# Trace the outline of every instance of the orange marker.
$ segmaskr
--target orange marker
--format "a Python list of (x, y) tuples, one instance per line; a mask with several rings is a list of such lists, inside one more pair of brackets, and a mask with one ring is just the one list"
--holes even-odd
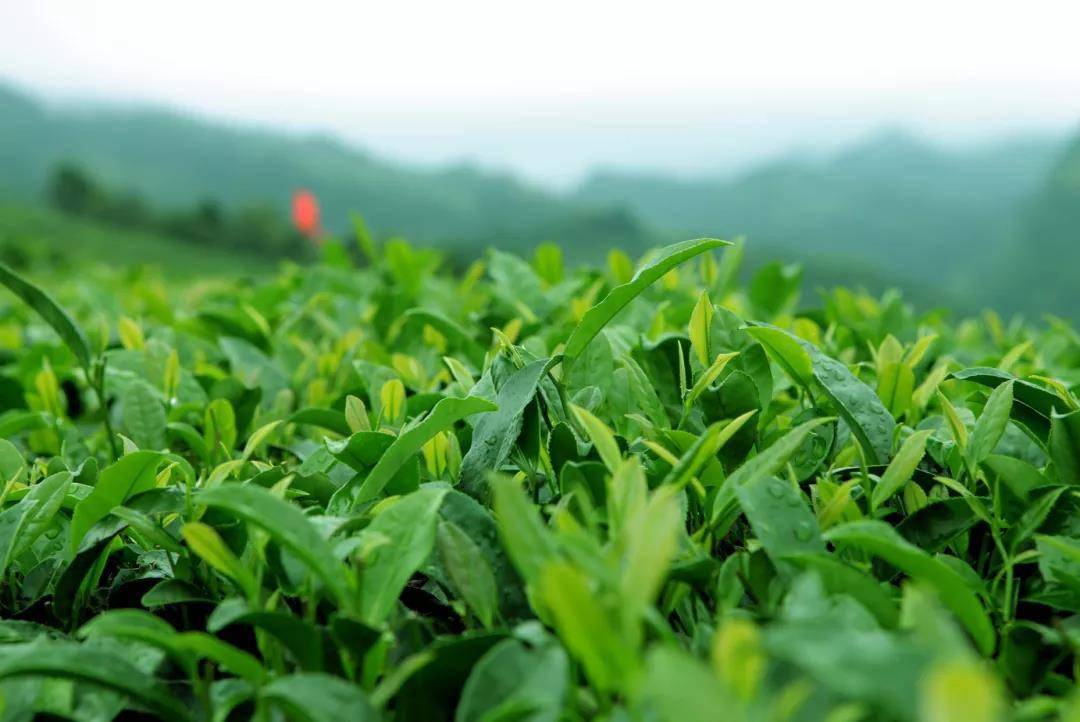
[(320, 222), (320, 213), (318, 203), (315, 196), (309, 189), (299, 189), (294, 192), (292, 199), (292, 217), (295, 228), (306, 237), (317, 243), (322, 233)]

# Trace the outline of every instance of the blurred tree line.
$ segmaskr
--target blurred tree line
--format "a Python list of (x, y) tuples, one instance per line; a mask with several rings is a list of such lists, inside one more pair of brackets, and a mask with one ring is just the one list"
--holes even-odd
[(103, 185), (84, 168), (76, 163), (66, 162), (56, 166), (48, 179), (46, 192), (49, 202), (63, 213), (123, 228), (155, 232), (198, 244), (226, 247), (280, 257), (301, 258), (311, 255), (311, 246), (271, 205), (264, 203), (249, 204), (235, 209), (227, 209), (216, 199), (205, 199), (190, 207), (167, 210), (152, 207), (138, 194), (111, 189)]

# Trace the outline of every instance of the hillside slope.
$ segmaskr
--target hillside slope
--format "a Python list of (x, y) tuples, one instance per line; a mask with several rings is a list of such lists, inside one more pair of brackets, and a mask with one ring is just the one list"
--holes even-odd
[(52, 264), (72, 268), (91, 261), (105, 262), (115, 266), (150, 265), (169, 270), (169, 276), (182, 278), (222, 274), (237, 274), (272, 270), (276, 264), (262, 255), (197, 245), (156, 234), (108, 228), (45, 209), (23, 204), (0, 202), (0, 256), (6, 261), (18, 266), (34, 258), (48, 257)]
[(1009, 289), (1016, 289), (1025, 309), (1036, 313), (1049, 308), (1073, 318), (1080, 318), (1080, 287), (1076, 279), (1076, 270), (1080, 264), (1080, 133), (1071, 142), (1047, 176), (1045, 181), (1023, 211), (1021, 231), (1003, 264), (996, 285), (1002, 288), (1002, 296), (1009, 296)]
[(349, 211), (361, 211), (372, 228), (383, 234), (401, 234), (417, 240), (444, 242), (461, 238), (498, 238), (504, 246), (528, 246), (561, 229), (583, 234), (605, 224), (621, 244), (637, 247), (651, 238), (646, 228), (619, 210), (571, 202), (502, 175), (464, 165), (439, 169), (421, 169), (388, 162), (335, 140), (319, 137), (301, 137), (210, 123), (163, 111), (108, 108), (81, 109), (46, 106), (25, 95), (0, 86), (0, 186), (9, 195), (27, 199), (39, 196), (51, 170), (61, 161), (73, 160), (87, 167), (109, 186), (136, 191), (154, 204), (180, 206), (211, 198), (230, 205), (271, 201), (284, 209), (294, 188), (307, 186), (319, 196), (329, 228), (345, 228)]
[(693, 235), (747, 235), (759, 253), (775, 254), (813, 264), (818, 258), (851, 256), (901, 283), (947, 284), (961, 295), (986, 299), (976, 284), (995, 255), (1011, 245), (1026, 199), (1042, 182), (1060, 149), (1060, 142), (1052, 138), (1027, 138), (962, 152), (946, 152), (902, 133), (880, 135), (825, 162), (787, 160), (765, 165), (733, 179), (693, 181), (609, 173), (593, 175), (580, 189), (577, 197), (584, 202), (624, 204), (637, 210), (647, 222)]
[[(862, 284), (874, 291), (895, 284), (921, 305), (951, 305), (968, 312), (992, 304), (1004, 311), (1030, 310), (1076, 315), (1067, 282), (1051, 281), (1061, 262), (1080, 256), (1074, 236), (1080, 205), (1069, 179), (1080, 164), (1080, 145), (1061, 158), (1063, 140), (1050, 135), (1025, 137), (961, 150), (940, 148), (901, 132), (883, 133), (823, 161), (792, 156), (756, 167), (734, 178), (689, 180), (609, 171), (596, 173), (571, 194), (563, 196), (530, 186), (511, 176), (470, 167), (422, 168), (395, 163), (329, 138), (304, 137), (212, 123), (157, 110), (55, 107), (0, 86), (0, 198), (39, 199), (50, 172), (61, 160), (76, 160), (113, 189), (135, 191), (160, 208), (189, 206), (209, 197), (229, 206), (268, 202), (283, 210), (293, 189), (308, 186), (319, 196), (328, 228), (343, 231), (350, 211), (360, 211), (374, 232), (440, 246), (453, 257), (471, 258), (488, 245), (524, 252), (543, 240), (565, 243), (569, 262), (594, 261), (615, 245), (638, 252), (651, 245), (689, 236), (747, 237), (751, 266), (779, 257), (805, 264), (810, 287), (835, 283)], [(1014, 283), (1021, 271), (1035, 292)]]

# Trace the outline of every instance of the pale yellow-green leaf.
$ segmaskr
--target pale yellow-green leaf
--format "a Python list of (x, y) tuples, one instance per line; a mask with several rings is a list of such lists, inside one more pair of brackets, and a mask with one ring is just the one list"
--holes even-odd
[(642, 614), (645, 608), (654, 601), (677, 549), (677, 542), (681, 519), (680, 510), (672, 487), (662, 487), (649, 496), (648, 502), (626, 518), (623, 572), (621, 583), (621, 598), (627, 614)]
[(922, 430), (914, 433), (906, 439), (882, 475), (871, 496), (871, 507), (875, 509), (902, 489), (911, 477), (925, 453), (926, 440), (931, 436), (933, 430)]
[(347, 424), (353, 433), (364, 431), (371, 431), (371, 425), (366, 406), (363, 401), (359, 397), (352, 395), (346, 396), (345, 411), (345, 415)]
[(684, 404), (688, 409), (700, 397), (719, 376), (731, 360), (738, 356), (739, 352), (733, 352), (718, 355), (707, 369), (703, 371), (687, 395)]
[(612, 430), (602, 421), (588, 410), (576, 405), (572, 405), (572, 411), (585, 428), (593, 444), (601, 458), (610, 471), (614, 473), (622, 461), (622, 456)]
[(996, 368), (1009, 373), (1013, 368), (1032, 347), (1033, 343), (1030, 339), (1015, 346), (1005, 353), (998, 363)]
[[(629, 519), (637, 515), (646, 504), (648, 491), (648, 485), (640, 462), (635, 456), (623, 460), (609, 477), (607, 502), (609, 529), (612, 536), (620, 536)], [(672, 455), (672, 464), (678, 461)], [(669, 453), (662, 447), (658, 447), (664, 452)]]
[(624, 637), (616, 613), (601, 604), (601, 599), (592, 585), (593, 579), (581, 569), (567, 562), (555, 561), (543, 566), (539, 586), (539, 596), (544, 606), (551, 614), (553, 625), (569, 651), (582, 665), (586, 675), (596, 688), (605, 692), (613, 692), (630, 683), (637, 661), (636, 652)]
[(389, 380), (382, 385), (379, 393), (381, 416), (383, 422), (390, 425), (398, 425), (405, 417), (405, 390), (404, 385), (400, 379), (395, 378)]
[(702, 291), (691, 315), (689, 326), (689, 335), (692, 348), (703, 368), (709, 364), (709, 359), (713, 356), (710, 352), (710, 328), (714, 313), (712, 304), (706, 291)]
[(128, 317), (122, 317), (118, 323), (118, 335), (124, 348), (128, 350), (142, 350), (145, 346), (145, 339), (140, 325), (134, 320)]
[(1006, 706), (1001, 682), (991, 669), (979, 660), (965, 657), (955, 657), (934, 665), (924, 680), (921, 692), (919, 722), (1002, 722), (1006, 717)]
[(170, 401), (176, 397), (180, 382), (181, 376), (181, 369), (179, 353), (173, 348), (166, 360), (163, 376), (163, 389), (166, 400)]
[(443, 360), (453, 376), (455, 381), (467, 392), (475, 385), (476, 381), (472, 375), (461, 362), (454, 358), (449, 356), (444, 356)]
[(933, 343), (938, 338), (938, 334), (929, 334), (919, 338), (908, 351), (905, 355), (904, 361), (909, 367), (913, 369), (918, 366)]
[(968, 441), (968, 432), (966, 427), (960, 418), (956, 409), (946, 396), (939, 391), (936, 394), (938, 401), (942, 408), (951, 430), (955, 441), (962, 450), (967, 448)]
[(624, 252), (619, 249), (612, 249), (608, 254), (607, 259), (609, 271), (616, 284), (624, 284), (630, 281), (634, 273), (634, 265), (631, 259)]
[(245, 444), (242, 455), (243, 460), (249, 460), (255, 452), (277, 428), (282, 422), (282, 420), (275, 420), (262, 426), (250, 435)]
[(724, 621), (714, 636), (711, 655), (714, 671), (732, 693), (744, 700), (752, 700), (756, 695), (765, 672), (767, 659), (762, 646), (760, 630), (751, 620), (737, 617), (733, 617)]
[(922, 410), (927, 407), (931, 399), (936, 393), (940, 385), (945, 379), (949, 372), (949, 363), (943, 360), (935, 364), (921, 384), (917, 387), (912, 396), (912, 403), (918, 409)]
[(236, 583), (250, 599), (254, 600), (258, 594), (258, 583), (254, 577), (228, 547), (213, 528), (200, 522), (189, 522), (182, 527), (181, 534), (189, 549), (207, 564)]
[(879, 376), (888, 364), (899, 364), (903, 356), (903, 347), (893, 335), (889, 334), (882, 342), (876, 352), (876, 360)]

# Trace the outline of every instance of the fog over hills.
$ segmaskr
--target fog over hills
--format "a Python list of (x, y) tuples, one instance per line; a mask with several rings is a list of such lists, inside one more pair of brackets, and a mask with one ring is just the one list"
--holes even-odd
[[(922, 301), (976, 306), (991, 302), (1008, 310), (1025, 307), (1024, 298), (993, 283), (1018, 247), (1049, 237), (1061, 253), (1074, 253), (1075, 245), (1059, 242), (1044, 221), (1051, 207), (1065, 214), (1076, 190), (1066, 182), (1072, 162), (1061, 158), (1066, 138), (1050, 132), (1007, 135), (995, 140), (944, 145), (897, 127), (870, 134), (835, 151), (793, 152), (735, 170), (712, 173), (634, 172), (610, 168), (592, 171), (580, 184), (559, 191), (469, 163), (443, 164), (405, 163), (326, 135), (314, 136), (221, 123), (156, 108), (46, 103), (24, 91), (0, 87), (0, 192), (25, 202), (38, 200), (52, 170), (61, 161), (76, 161), (108, 186), (131, 191), (160, 206), (178, 206), (210, 199), (228, 206), (265, 202), (283, 208), (296, 187), (309, 187), (320, 197), (329, 228), (345, 230), (349, 211), (360, 211), (375, 231), (440, 244), (465, 257), (489, 245), (525, 249), (547, 238), (568, 244), (572, 259), (597, 258), (613, 243), (639, 252), (650, 244), (682, 236), (747, 236), (753, 264), (772, 257), (805, 263), (811, 282), (828, 283), (852, 269), (872, 289), (897, 284)], [(1052, 309), (1068, 302), (1064, 291), (1050, 293)]]

